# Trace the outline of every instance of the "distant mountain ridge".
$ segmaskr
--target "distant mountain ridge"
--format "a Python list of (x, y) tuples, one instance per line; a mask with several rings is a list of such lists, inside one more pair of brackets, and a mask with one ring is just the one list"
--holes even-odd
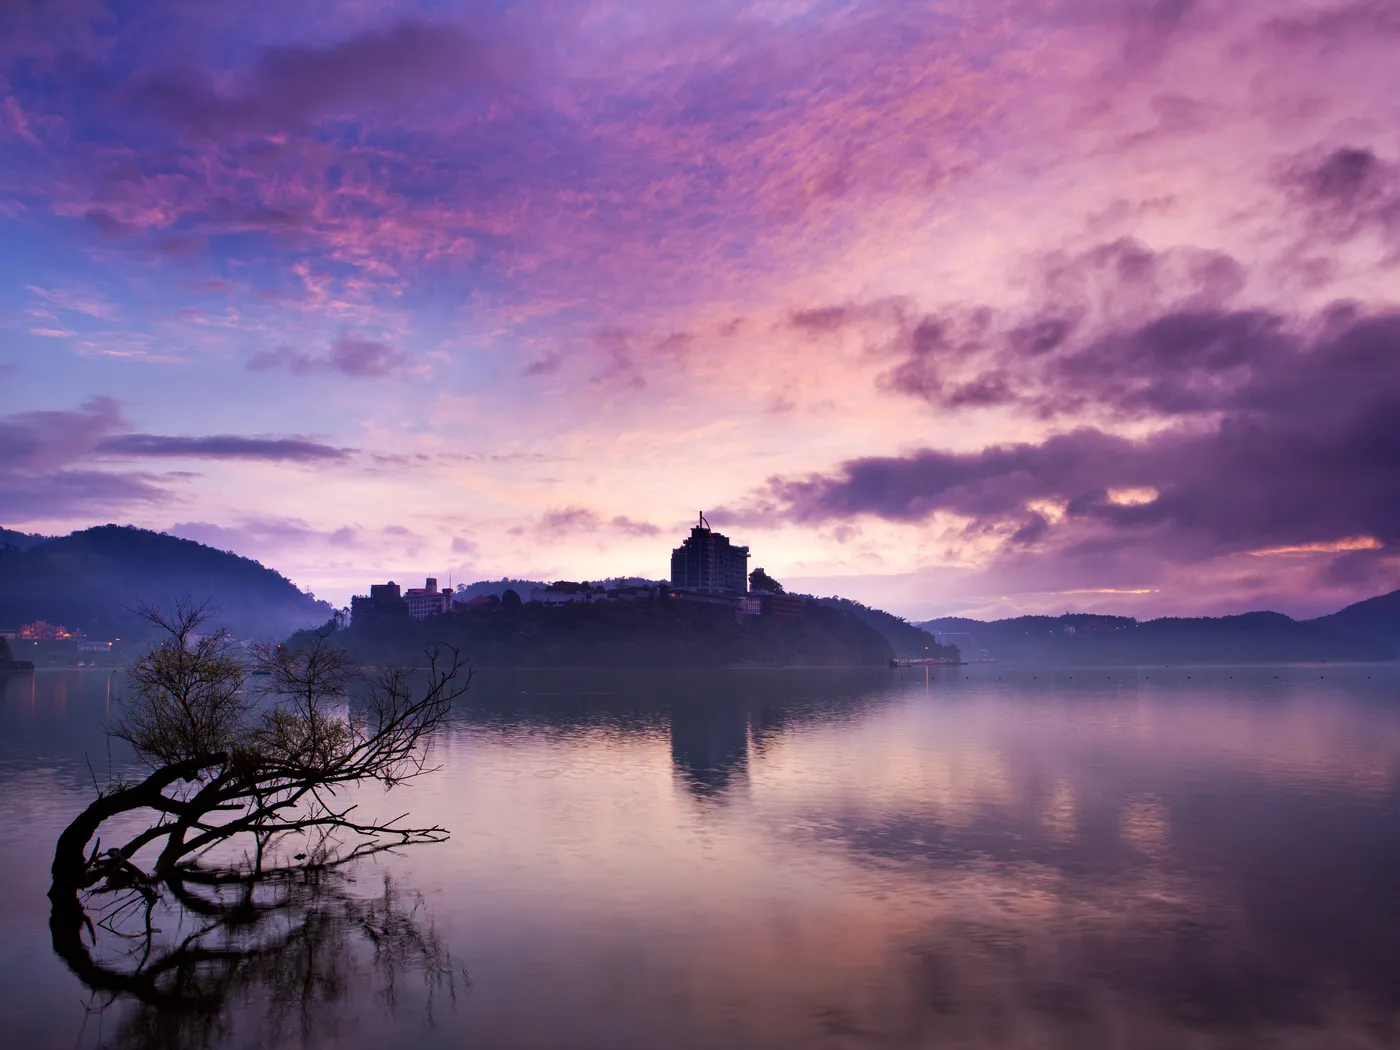
[(210, 600), (214, 624), (225, 625), (239, 637), (278, 638), (308, 626), (325, 623), (333, 613), (330, 605), (300, 591), (291, 581), (256, 561), (162, 533), (127, 526), (105, 525), (54, 538), (34, 537), (27, 545), (4, 541), (24, 534), (6, 531), (0, 539), (0, 627), (13, 628), (40, 619), (98, 636), (134, 630), (138, 623), (131, 610), (141, 603), (168, 605), (177, 599)]
[(1349, 605), (1336, 613), (1300, 622), (1278, 612), (1261, 611), (1222, 617), (1169, 617), (1140, 622), (1132, 618), (1094, 614), (1068, 614), (1061, 616), (1026, 616), (994, 621), (981, 621), (959, 617), (944, 617), (921, 622), (917, 626), (960, 645), (965, 658), (975, 658), (982, 649), (990, 659), (1030, 663), (1219, 663), (1393, 660), (1400, 656), (1400, 590)]
[(1393, 644), (1400, 650), (1400, 590), (1351, 604), (1335, 613), (1305, 622), (1330, 630), (1368, 638), (1383, 644)]

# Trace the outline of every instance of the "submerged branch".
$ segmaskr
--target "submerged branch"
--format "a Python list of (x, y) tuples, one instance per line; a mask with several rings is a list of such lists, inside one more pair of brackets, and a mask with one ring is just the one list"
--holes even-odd
[[(159, 1003), (162, 993), (153, 977), (165, 967), (205, 966), (226, 959), (220, 951), (187, 943), (166, 956), (161, 966), (149, 965), (155, 911), (166, 893), (181, 908), (217, 919), (226, 907), (192, 892), (192, 887), (241, 890), (240, 914), (256, 915), (259, 888), (329, 872), (352, 860), (412, 844), (444, 841), (449, 833), (440, 826), (406, 826), (407, 813), (385, 820), (364, 818), (354, 803), (337, 801), (338, 792), (369, 780), (390, 788), (434, 769), (428, 762), (433, 739), (473, 677), (456, 650), (430, 651), (427, 678), (391, 668), (366, 684), (360, 701), (349, 699), (359, 673), (349, 658), (320, 634), (299, 648), (272, 645), (255, 652), (264, 680), (254, 694), (245, 688), (242, 666), (231, 658), (224, 633), (199, 634), (208, 609), (183, 602), (170, 614), (146, 610), (147, 620), (166, 634), (133, 668), (126, 710), (110, 734), (126, 741), (153, 770), (143, 781), (101, 792), (58, 837), (52, 867), (50, 931), (56, 953), (90, 986)], [(99, 971), (84, 942), (99, 927), (138, 944), (146, 979), (135, 984)], [(102, 849), (101, 829), (107, 823), (144, 810), (152, 815), (151, 824), (134, 832), (126, 825), (120, 847)], [(121, 924), (138, 914), (144, 917), (136, 932), (117, 932)], [(96, 927), (87, 912), (89, 901), (98, 907)], [(119, 898), (114, 908), (100, 905), (103, 897)], [(243, 851), (219, 852), (242, 840)]]

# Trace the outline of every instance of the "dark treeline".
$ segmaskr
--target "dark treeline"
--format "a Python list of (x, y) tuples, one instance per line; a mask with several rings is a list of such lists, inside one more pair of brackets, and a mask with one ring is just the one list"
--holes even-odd
[(585, 667), (878, 666), (887, 664), (895, 652), (883, 636), (850, 611), (807, 599), (800, 617), (790, 622), (765, 615), (737, 622), (732, 607), (673, 599), (627, 602), (574, 603), (557, 607), (508, 600), (419, 621), (404, 614), (363, 617), (337, 635), (337, 642), (367, 664), (413, 663), (429, 644), (457, 645), (475, 667)]
[(141, 604), (168, 605), (185, 597), (209, 598), (218, 622), (240, 637), (274, 638), (328, 619), (332, 607), (298, 590), (291, 581), (253, 560), (165, 534), (124, 526), (106, 525), (55, 538), (31, 537), (8, 531), (0, 539), (0, 627), (16, 628), (35, 619), (61, 624), (92, 636), (124, 635), (140, 631), (140, 619), (131, 611)]
[(891, 646), (896, 656), (903, 658), (939, 658), (951, 660), (959, 660), (960, 652), (956, 645), (941, 645), (931, 633), (893, 614), (867, 606), (850, 599), (830, 597), (819, 600), (824, 605), (849, 612), (881, 634)]

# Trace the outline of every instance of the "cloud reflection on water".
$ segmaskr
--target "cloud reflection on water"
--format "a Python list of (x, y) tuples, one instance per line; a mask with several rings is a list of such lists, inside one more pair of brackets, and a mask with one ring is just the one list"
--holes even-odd
[[(382, 870), (425, 896), (441, 936), (473, 974), (472, 1000), (421, 1045), (683, 1047), (1180, 1047), (1383, 1047), (1400, 1039), (1396, 884), (1400, 884), (1400, 717), (1391, 704), (1400, 677), (1394, 669), (1169, 669), (1049, 678), (994, 666), (923, 680), (886, 673), (698, 675), (484, 675), (438, 754), (444, 769), (403, 796), (415, 814), (451, 827), (451, 842), (385, 862)], [(16, 778), (10, 750), (0, 771), (0, 800), (44, 820), (50, 808), (33, 806), (34, 770)], [(60, 751), (59, 730), (78, 725), (83, 690), (70, 690), (68, 712), (44, 711), (44, 747)], [(6, 698), (5, 747), (17, 747), (41, 716)], [(80, 778), (44, 776), (45, 792), (81, 794)], [(343, 1046), (371, 1046), (347, 1025)], [(376, 1031), (409, 1035), (384, 1021)]]

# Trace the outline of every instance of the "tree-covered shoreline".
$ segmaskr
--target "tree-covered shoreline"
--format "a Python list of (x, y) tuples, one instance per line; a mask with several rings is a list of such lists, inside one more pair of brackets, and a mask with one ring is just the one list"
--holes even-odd
[(506, 601), (418, 621), (404, 616), (363, 619), (336, 633), (336, 643), (367, 664), (402, 663), (432, 644), (457, 645), (474, 667), (597, 667), (686, 668), (804, 666), (885, 666), (896, 653), (883, 635), (847, 609), (829, 607), (811, 598), (803, 602), (801, 615), (791, 621), (770, 616), (737, 617), (731, 606), (705, 604), (671, 597), (651, 601), (576, 603), (555, 607)]

